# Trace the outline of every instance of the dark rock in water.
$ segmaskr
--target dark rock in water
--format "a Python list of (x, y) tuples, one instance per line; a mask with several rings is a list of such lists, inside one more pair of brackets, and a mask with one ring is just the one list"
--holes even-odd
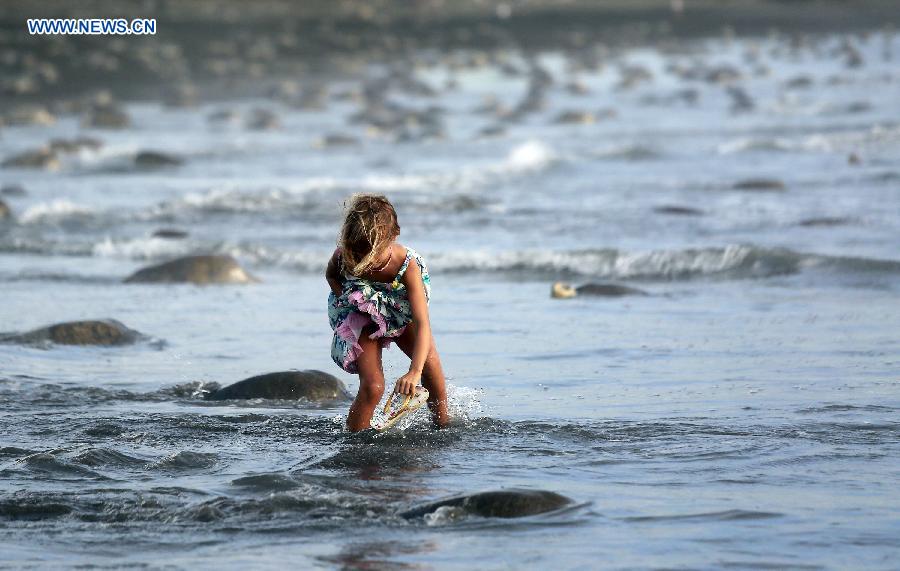
[(211, 400), (253, 399), (257, 398), (270, 399), (306, 399), (312, 401), (345, 400), (350, 396), (345, 386), (339, 379), (321, 371), (311, 370), (304, 371), (291, 371), (270, 373), (249, 378), (209, 393), (205, 398)]
[(72, 139), (56, 138), (52, 139), (49, 144), (50, 150), (54, 152), (69, 153), (77, 152), (83, 149), (97, 150), (104, 145), (99, 139), (88, 137), (78, 137)]
[(20, 334), (10, 334), (0, 335), (0, 341), (8, 343), (17, 343), (28, 344), (49, 342), (66, 345), (90, 345), (111, 346), (131, 344), (141, 340), (144, 336), (138, 332), (130, 329), (120, 322), (112, 319), (76, 321), (57, 324)]
[(328, 89), (324, 86), (309, 86), (294, 94), (289, 92), (280, 94), (282, 99), (296, 109), (305, 110), (323, 110), (327, 108), (328, 100)]
[(82, 126), (89, 127), (111, 129), (121, 129), (130, 126), (130, 119), (126, 112), (114, 104), (110, 103), (95, 106), (89, 110), (82, 120)]
[(211, 123), (237, 123), (240, 119), (240, 115), (237, 111), (230, 109), (221, 109), (210, 113), (207, 117), (207, 121)]
[(26, 104), (14, 108), (5, 115), (6, 122), (11, 125), (35, 125), (46, 126), (53, 125), (56, 121), (56, 117), (45, 107), (38, 105), (30, 105)]
[(457, 212), (461, 212), (475, 210), (481, 208), (482, 204), (478, 199), (468, 195), (459, 195), (447, 199), (441, 204), (441, 208)]
[(755, 109), (756, 105), (752, 98), (743, 88), (735, 86), (729, 86), (726, 90), (727, 95), (731, 98), (732, 103), (730, 109), (731, 113), (741, 113), (753, 111)]
[(171, 86), (169, 90), (164, 94), (163, 99), (164, 104), (170, 107), (184, 108), (185, 107), (193, 107), (197, 105), (198, 94), (195, 86), (188, 83), (184, 83)]
[(838, 111), (848, 114), (863, 113), (867, 112), (872, 110), (872, 104), (868, 102), (864, 101), (856, 101), (840, 107)]
[(708, 70), (705, 75), (704, 79), (709, 83), (724, 84), (730, 84), (742, 79), (743, 75), (737, 68), (729, 65), (722, 65)]
[(573, 79), (568, 83), (566, 84), (565, 88), (570, 94), (575, 95), (586, 95), (590, 93), (590, 89), (581, 81), (577, 79)]
[(151, 236), (154, 237), (169, 239), (184, 239), (189, 235), (187, 231), (177, 229), (163, 228), (155, 231)]
[(134, 162), (137, 167), (144, 168), (155, 168), (171, 166), (177, 166), (183, 164), (183, 160), (178, 157), (154, 151), (140, 151), (134, 158)]
[(802, 220), (798, 224), (799, 226), (808, 227), (825, 227), (843, 225), (851, 223), (852, 219), (845, 217), (817, 217)]
[(648, 296), (648, 293), (640, 289), (614, 284), (595, 284), (591, 283), (576, 287), (577, 295), (586, 295), (610, 297), (616, 297), (632, 295), (643, 296)]
[(415, 507), (400, 513), (401, 518), (410, 519), (420, 518), (433, 513), (442, 507), (450, 508), (457, 512), (454, 516), (474, 515), (482, 517), (505, 518), (525, 517), (558, 510), (574, 503), (571, 499), (554, 492), (511, 488), (503, 490), (484, 492), (447, 498)]
[(639, 65), (625, 65), (620, 67), (619, 71), (621, 76), (619, 81), (615, 86), (617, 90), (627, 90), (632, 89), (640, 84), (653, 81), (654, 77), (653, 73), (648, 69)]
[(496, 117), (502, 116), (508, 113), (509, 111), (495, 96), (486, 96), (482, 104), (476, 107), (472, 111), (473, 113), (485, 115), (492, 115)]
[(675, 205), (664, 205), (662, 206), (654, 207), (654, 212), (661, 214), (687, 216), (700, 216), (705, 215), (703, 211), (695, 208)]
[(291, 80), (282, 80), (266, 90), (267, 97), (284, 101), (290, 101), (298, 97), (301, 91), (301, 86), (297, 81)]
[(211, 284), (236, 284), (253, 283), (259, 281), (243, 269), (233, 257), (221, 255), (199, 255), (180, 258), (171, 261), (141, 269), (124, 280), (125, 283), (178, 283)]
[(597, 121), (593, 113), (586, 111), (571, 110), (562, 112), (554, 119), (554, 123), (559, 124), (591, 124)]
[(11, 210), (7, 204), (2, 200), (0, 200), (0, 220), (5, 220), (11, 218), (12, 214)]
[(786, 190), (786, 186), (782, 181), (775, 179), (769, 179), (760, 178), (756, 179), (748, 179), (735, 183), (732, 188), (736, 190), (755, 191), (782, 192)]
[(789, 79), (784, 83), (784, 87), (788, 89), (806, 89), (812, 87), (814, 83), (814, 79), (810, 76), (804, 74), (795, 76)]
[(506, 128), (501, 125), (489, 125), (482, 128), (479, 132), (479, 136), (484, 137), (496, 137), (504, 135), (506, 132)]
[(636, 288), (615, 284), (597, 284), (591, 283), (576, 287), (570, 285), (562, 282), (557, 282), (553, 284), (551, 291), (551, 297), (562, 299), (571, 298), (577, 295), (608, 297), (620, 297), (632, 295), (639, 296), (650, 296), (648, 292)]
[(316, 142), (316, 147), (321, 148), (343, 147), (352, 146), (357, 146), (361, 143), (358, 138), (352, 136), (339, 134), (327, 134)]
[(4, 185), (0, 190), (0, 195), (18, 197), (22, 197), (27, 195), (27, 193), (23, 186), (16, 184), (12, 184), (8, 185)]
[(281, 128), (281, 123), (276, 114), (270, 110), (262, 108), (257, 108), (252, 110), (250, 115), (246, 121), (246, 128), (252, 130), (275, 130)]
[(60, 162), (55, 152), (48, 147), (41, 147), (41, 148), (25, 151), (9, 158), (2, 162), (2, 167), (35, 168), (41, 168), (50, 170), (54, 170), (60, 168)]

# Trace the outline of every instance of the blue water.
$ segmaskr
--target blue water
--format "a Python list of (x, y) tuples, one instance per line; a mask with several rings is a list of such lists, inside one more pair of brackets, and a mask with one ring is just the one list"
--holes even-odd
[[(900, 552), (900, 421), (898, 326), (900, 319), (900, 121), (899, 41), (877, 35), (849, 38), (864, 56), (864, 65), (849, 69), (836, 51), (844, 38), (824, 36), (792, 52), (782, 38), (693, 41), (665, 53), (649, 47), (612, 52), (601, 70), (576, 73), (591, 93), (577, 96), (563, 88), (572, 73), (563, 53), (542, 53), (539, 61), (555, 78), (544, 109), (508, 125), (500, 136), (480, 137), (479, 129), (502, 121), (474, 111), (490, 95), (511, 108), (526, 90), (526, 77), (506, 77), (491, 66), (452, 72), (437, 63), (415, 72), (441, 92), (427, 99), (396, 91), (390, 97), (409, 106), (443, 106), (444, 138), (405, 143), (349, 123), (353, 101), (331, 101), (323, 111), (302, 111), (268, 100), (219, 101), (179, 110), (150, 101), (127, 104), (134, 127), (120, 131), (87, 130), (71, 115), (48, 127), (6, 127), (0, 145), (3, 158), (61, 137), (89, 134), (104, 141), (102, 149), (65, 155), (58, 171), (1, 169), (2, 182), (22, 184), (28, 195), (4, 197), (17, 219), (0, 227), (0, 331), (22, 331), (61, 321), (111, 317), (152, 338), (124, 348), (0, 346), (0, 564), (13, 567), (164, 565), (180, 568), (371, 568), (587, 568), (892, 569)], [(432, 327), (450, 381), (454, 427), (434, 432), (421, 413), (406, 430), (378, 438), (348, 435), (342, 428), (346, 406), (277, 401), (213, 404), (198, 397), (204, 388), (266, 372), (310, 368), (336, 374), (355, 392), (357, 381), (330, 362), (324, 267), (336, 239), (343, 199), (355, 191), (386, 192), (399, 210), (402, 241), (426, 256), (433, 279)], [(570, 510), (522, 519), (403, 520), (398, 511), (435, 497), (504, 487), (544, 488), (574, 499)], [(207, 251), (232, 254), (262, 282), (248, 286), (123, 285), (121, 279), (147, 263)], [(732, 111), (726, 86), (679, 77), (675, 69), (729, 64), (744, 74), (736, 83), (755, 100), (752, 111)], [(646, 290), (648, 297), (551, 299), (550, 286), (557, 281), (623, 284)], [(208, 120), (213, 111), (232, 109), (242, 117), (258, 106), (274, 110), (282, 127), (268, 132)], [(147, 148), (179, 155), (184, 165), (149, 171), (132, 168), (133, 154)], [(652, 78), (632, 88), (617, 88), (623, 64), (646, 67)], [(595, 112), (593, 124), (556, 124), (553, 119), (566, 109)], [(358, 146), (322, 148), (315, 143), (330, 132), (359, 137)], [(735, 184), (757, 178), (781, 180), (781, 191), (739, 190)], [(386, 376), (398, 377), (407, 366), (396, 349), (386, 353)], [(185, 241), (150, 237), (163, 226), (188, 230)], [(696, 89), (697, 104), (666, 98), (682, 89)], [(360, 82), (342, 77), (329, 86), (333, 92), (355, 88)], [(664, 214), (663, 206), (693, 207), (696, 215)], [(803, 73), (811, 87), (786, 86)], [(459, 86), (442, 88), (451, 74)]]

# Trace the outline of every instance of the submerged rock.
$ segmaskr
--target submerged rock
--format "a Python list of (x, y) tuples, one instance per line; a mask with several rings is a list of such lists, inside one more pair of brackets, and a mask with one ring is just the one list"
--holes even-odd
[(25, 151), (2, 161), (2, 167), (27, 168), (32, 168), (54, 170), (60, 168), (60, 162), (56, 153), (48, 147), (41, 147), (41, 148)]
[(182, 83), (170, 87), (164, 95), (163, 100), (164, 104), (170, 107), (182, 108), (187, 107), (193, 107), (197, 105), (198, 97), (197, 89), (194, 85), (187, 83)]
[(344, 384), (334, 376), (317, 370), (275, 372), (252, 377), (214, 391), (206, 395), (207, 400), (253, 399), (257, 398), (272, 399), (306, 399), (312, 401), (347, 400), (350, 396)]
[(10, 184), (8, 185), (4, 185), (0, 190), (0, 195), (9, 196), (22, 197), (28, 195), (24, 187), (18, 184)]
[(314, 143), (317, 148), (330, 148), (339, 147), (358, 146), (361, 141), (357, 138), (352, 136), (340, 134), (327, 134)]
[(176, 156), (154, 151), (142, 151), (135, 155), (134, 160), (135, 166), (142, 168), (156, 168), (172, 166), (177, 166), (183, 164), (183, 159)]
[(852, 223), (853, 219), (846, 217), (816, 217), (802, 220), (798, 223), (799, 226), (808, 227), (826, 227), (844, 225)]
[(158, 238), (171, 239), (183, 239), (188, 237), (188, 232), (183, 230), (168, 228), (162, 228), (153, 232), (152, 237)]
[(251, 111), (250, 115), (247, 119), (245, 125), (247, 129), (259, 131), (270, 130), (275, 130), (281, 128), (281, 123), (278, 117), (273, 111), (263, 108), (256, 108)]
[(586, 95), (590, 93), (590, 89), (580, 80), (574, 79), (565, 84), (565, 88), (570, 94), (575, 95)]
[(200, 285), (211, 284), (242, 284), (260, 281), (244, 270), (232, 256), (218, 255), (198, 255), (179, 258), (160, 264), (146, 267), (139, 270), (124, 280), (125, 283), (192, 283)]
[(15, 107), (6, 114), (5, 119), (11, 125), (33, 125), (46, 126), (53, 125), (56, 121), (56, 117), (45, 107), (38, 105), (33, 105), (28, 104)]
[(525, 517), (558, 510), (574, 503), (571, 499), (556, 493), (547, 491), (511, 488), (509, 489), (456, 496), (421, 505), (402, 512), (398, 515), (406, 519), (415, 519), (433, 514), (442, 508), (451, 508), (455, 513), (448, 514), (453, 518), (468, 515), (474, 515), (482, 517), (505, 518)]
[(207, 121), (214, 124), (229, 123), (238, 123), (240, 120), (240, 114), (236, 111), (232, 109), (222, 109), (211, 112), (207, 117)]
[(593, 113), (586, 111), (569, 110), (562, 112), (554, 119), (554, 123), (559, 124), (591, 124), (596, 122), (596, 117)]
[(591, 283), (576, 287), (563, 282), (557, 282), (553, 284), (551, 291), (551, 297), (561, 299), (572, 298), (581, 295), (607, 297), (619, 297), (632, 295), (641, 296), (646, 296), (651, 295), (647, 292), (636, 288), (615, 284), (597, 284)]
[(17, 343), (28, 344), (49, 342), (66, 345), (89, 345), (114, 346), (131, 344), (141, 340), (144, 336), (138, 332), (127, 327), (119, 321), (111, 319), (93, 320), (66, 322), (57, 324), (20, 334), (8, 334), (0, 335), (0, 341), (8, 343)]
[(482, 137), (498, 137), (506, 134), (506, 127), (499, 125), (488, 125), (479, 130), (478, 134)]
[(726, 90), (726, 94), (730, 97), (731, 101), (730, 111), (736, 114), (750, 112), (756, 108), (756, 104), (752, 97), (743, 88), (736, 86), (729, 86)]
[(110, 104), (98, 105), (89, 110), (82, 120), (82, 126), (89, 127), (111, 129), (122, 129), (130, 126), (130, 118), (124, 110), (114, 104)]
[(774, 192), (782, 192), (786, 190), (786, 185), (781, 181), (777, 179), (755, 178), (753, 179), (748, 179), (735, 183), (732, 188), (736, 190)]
[(690, 207), (675, 205), (664, 205), (662, 206), (654, 207), (653, 211), (660, 214), (687, 216), (701, 216), (705, 214), (702, 210)]
[(73, 153), (78, 152), (84, 149), (93, 150), (97, 150), (103, 146), (103, 142), (98, 139), (89, 137), (77, 137), (72, 139), (58, 138), (51, 139), (49, 143), (49, 149), (54, 152), (65, 153)]
[(11, 210), (7, 204), (2, 200), (0, 200), (0, 220), (5, 220), (11, 218), (12, 214)]

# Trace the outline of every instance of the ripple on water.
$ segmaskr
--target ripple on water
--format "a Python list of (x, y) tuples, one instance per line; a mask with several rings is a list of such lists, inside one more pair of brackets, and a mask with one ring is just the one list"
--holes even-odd
[(78, 454), (72, 458), (73, 463), (94, 467), (110, 466), (115, 467), (136, 467), (146, 465), (147, 459), (135, 457), (124, 453), (114, 449), (102, 448), (92, 448)]
[(84, 467), (76, 465), (62, 458), (57, 457), (50, 453), (40, 452), (22, 458), (15, 461), (12, 468), (5, 469), (0, 474), (7, 475), (14, 475), (23, 472), (28, 473), (35, 477), (46, 480), (69, 481), (74, 481), (87, 479), (100, 480), (110, 479), (100, 473)]
[(702, 513), (680, 514), (657, 515), (651, 516), (636, 516), (621, 518), (625, 521), (639, 523), (642, 522), (666, 522), (689, 521), (725, 521), (748, 520), (769, 519), (783, 517), (783, 513), (734, 509), (728, 510)]
[(288, 474), (280, 473), (268, 473), (266, 474), (258, 474), (246, 476), (232, 480), (231, 485), (248, 491), (259, 492), (265, 492), (284, 491), (298, 487), (300, 483)]
[(151, 468), (180, 471), (183, 470), (194, 470), (214, 467), (219, 460), (219, 455), (212, 453), (206, 453), (187, 451), (181, 451), (169, 455), (151, 464)]

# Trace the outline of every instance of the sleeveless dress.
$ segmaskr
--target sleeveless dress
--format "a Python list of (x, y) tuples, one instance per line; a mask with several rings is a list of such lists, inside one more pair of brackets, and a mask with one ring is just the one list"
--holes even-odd
[(406, 248), (406, 257), (392, 283), (374, 281), (356, 277), (342, 272), (342, 293), (338, 297), (332, 291), (329, 295), (329, 321), (334, 333), (330, 355), (336, 364), (349, 373), (358, 373), (356, 360), (363, 351), (358, 341), (364, 327), (374, 323), (377, 329), (369, 338), (381, 340), (382, 348), (387, 348), (393, 339), (401, 335), (412, 320), (411, 308), (406, 287), (401, 280), (411, 261), (415, 260), (420, 268), (426, 299), (430, 301), (430, 279), (425, 263), (419, 254), (410, 248)]

